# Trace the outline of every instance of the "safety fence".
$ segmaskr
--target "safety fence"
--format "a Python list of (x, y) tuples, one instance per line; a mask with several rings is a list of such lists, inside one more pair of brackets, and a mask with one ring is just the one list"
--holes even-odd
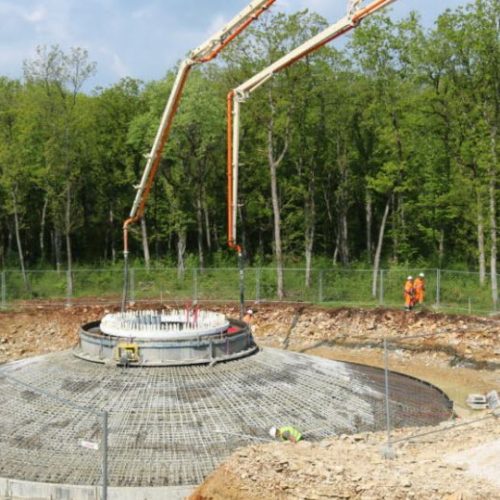
[[(39, 380), (22, 380), (7, 369), (0, 372), (0, 403), (3, 417), (0, 426), (0, 477), (29, 482), (19, 488), (23, 491), (22, 495), (39, 498), (46, 496), (41, 485), (41, 494), (31, 482), (66, 484), (83, 484), (94, 485), (98, 498), (106, 500), (108, 488), (108, 411), (77, 404), (73, 401), (42, 389)], [(2, 479), (0, 486), (0, 497), (17, 497), (15, 480)], [(71, 382), (68, 378), (65, 382), (67, 390)]]
[[(375, 288), (373, 270), (341, 269), (312, 269), (308, 275), (305, 269), (289, 268), (283, 270), (283, 297), (279, 296), (277, 286), (277, 269), (269, 267), (253, 267), (245, 269), (244, 276), (245, 300), (255, 302), (303, 302), (336, 305), (381, 306), (403, 307), (403, 287), (407, 275), (425, 273), (426, 287), (425, 305), (438, 310), (469, 314), (488, 314), (497, 311), (497, 305), (493, 298), (489, 276), (482, 285), (478, 273), (433, 269), (399, 269), (381, 270), (377, 273)], [(0, 304), (4, 308), (16, 300), (39, 299), (65, 299), (69, 305), (73, 299), (96, 298), (118, 302), (123, 288), (123, 270), (115, 269), (78, 269), (71, 272), (61, 271), (28, 271), (24, 278), (20, 271), (7, 270), (0, 273)], [(193, 268), (180, 272), (174, 268), (131, 268), (129, 274), (129, 301), (153, 300), (176, 301), (237, 301), (239, 297), (239, 271), (235, 268)]]
[[(383, 456), (388, 459), (397, 458), (398, 450), (409, 443), (430, 443), (441, 447), (444, 440), (455, 439), (461, 443), (461, 434), (457, 435), (455, 431), (460, 429), (460, 433), (467, 433), (467, 428), (472, 429), (474, 424), (481, 421), (500, 417), (496, 387), (491, 386), (491, 394), (480, 395), (485, 401), (484, 405), (476, 405), (476, 409), (467, 404), (468, 393), (473, 394), (480, 392), (472, 385), (465, 392), (463, 382), (452, 370), (448, 370), (448, 380), (444, 370), (436, 370), (432, 376), (433, 355), (443, 353), (447, 356), (458, 366), (474, 363), (464, 358), (462, 353), (457, 350), (456, 339), (453, 332), (445, 332), (386, 338), (375, 346), (380, 354), (378, 365), (384, 368), (385, 421), (387, 436), (382, 452)], [(409, 430), (401, 427), (400, 416), (417, 418), (421, 425)], [(415, 377), (407, 376), (409, 382), (418, 379), (418, 384), (406, 390), (399, 377), (400, 373), (413, 373)], [(425, 357), (420, 360), (415, 359), (420, 353)], [(446, 393), (437, 386), (446, 387)], [(439, 378), (434, 374), (439, 372)], [(400, 392), (403, 388), (404, 394)]]

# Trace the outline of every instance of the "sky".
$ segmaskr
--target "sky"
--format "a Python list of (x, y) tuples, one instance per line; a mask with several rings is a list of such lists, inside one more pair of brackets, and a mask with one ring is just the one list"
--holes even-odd
[[(37, 45), (59, 45), (65, 52), (71, 47), (81, 47), (87, 49), (91, 60), (97, 62), (97, 74), (87, 84), (91, 87), (111, 85), (128, 76), (146, 81), (162, 78), (168, 70), (190, 50), (201, 44), (248, 4), (251, 0), (0, 0), (0, 75), (21, 79), (23, 61), (34, 57)], [(414, 10), (419, 13), (425, 26), (431, 27), (437, 16), (447, 8), (453, 9), (468, 2), (464, 0), (399, 0), (391, 7), (392, 15), (399, 18)], [(306, 8), (322, 15), (332, 23), (345, 14), (347, 0), (278, 0), (272, 10), (290, 13)]]

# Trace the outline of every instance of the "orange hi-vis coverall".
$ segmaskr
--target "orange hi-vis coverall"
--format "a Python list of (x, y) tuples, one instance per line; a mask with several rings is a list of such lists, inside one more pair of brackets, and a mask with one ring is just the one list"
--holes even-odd
[(425, 296), (425, 282), (423, 278), (419, 277), (417, 278), (416, 278), (414, 282), (415, 296), (415, 302), (421, 304), (424, 302)]
[(411, 309), (413, 307), (414, 303), (415, 292), (414, 285), (413, 281), (409, 280), (407, 280), (404, 287), (404, 292), (405, 306), (407, 309)]

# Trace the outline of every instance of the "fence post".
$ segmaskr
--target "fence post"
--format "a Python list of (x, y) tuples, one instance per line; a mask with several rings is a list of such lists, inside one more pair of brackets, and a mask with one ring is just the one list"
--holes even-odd
[(135, 302), (135, 270), (136, 269), (132, 268), (129, 271), (129, 305)]
[(261, 269), (260, 267), (255, 269), (256, 274), (255, 287), (256, 287), (255, 292), (255, 302), (258, 303), (260, 302), (260, 295), (261, 289), (260, 291), (261, 279)]
[(197, 268), (193, 268), (192, 278), (193, 282), (192, 284), (193, 288), (192, 295), (192, 300), (193, 304), (197, 304), (198, 300), (198, 272)]
[(1, 307), (2, 309), (6, 309), (7, 305), (6, 300), (6, 275), (5, 271), (2, 271), (1, 276)]
[(384, 366), (385, 396), (386, 430), (387, 428), (387, 441), (386, 445), (383, 449), (382, 453), (384, 458), (389, 459), (395, 458), (395, 454), (394, 450), (392, 446), (391, 435), (390, 403), (389, 386), (389, 380), (388, 357), (387, 340), (385, 337), (383, 342), (384, 352)]
[(384, 303), (384, 270), (381, 269), (380, 271), (379, 286), (379, 305), (381, 305), (381, 307)]
[(324, 272), (325, 271), (321, 270), (319, 276), (319, 293), (318, 297), (319, 303), (322, 303), (324, 300)]
[(103, 436), (102, 439), (102, 500), (107, 500), (108, 494), (107, 495), (108, 485), (108, 412), (103, 410), (102, 417)]
[(441, 270), (437, 268), (436, 273), (436, 294), (435, 307), (438, 308), (440, 307), (440, 303), (441, 299), (440, 295), (441, 293)]

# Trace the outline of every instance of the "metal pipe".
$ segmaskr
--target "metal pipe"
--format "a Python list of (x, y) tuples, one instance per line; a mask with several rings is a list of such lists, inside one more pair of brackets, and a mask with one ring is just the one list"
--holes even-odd
[(352, 20), (356, 23), (358, 23), (365, 18), (378, 10), (383, 8), (396, 1), (397, 0), (375, 0), (374, 2), (356, 12), (352, 16)]
[(232, 216), (233, 230), (232, 228), (233, 237), (236, 241), (237, 227), (238, 190), (239, 178), (239, 154), (240, 132), (240, 102), (236, 94), (233, 99), (233, 113), (234, 117), (233, 126), (233, 145), (232, 170), (233, 174), (232, 187)]
[[(161, 155), (169, 136), (171, 127), (185, 87), (188, 76), (193, 66), (210, 61), (215, 58), (218, 54), (267, 10), (277, 0), (254, 0), (227, 25), (203, 44), (192, 52), (190, 57), (181, 64), (165, 109), (140, 183), (129, 217), (124, 223), (123, 229), (124, 233), (124, 255), (128, 255), (128, 229), (130, 225), (143, 217), (149, 196), (161, 159)], [(126, 303), (126, 289), (122, 302), (122, 309)]]
[(145, 208), (154, 179), (161, 160), (161, 155), (169, 135), (175, 114), (178, 108), (183, 91), (188, 77), (193, 65), (193, 61), (187, 60), (181, 64), (170, 96), (161, 119), (160, 125), (150, 153), (148, 156), (148, 161), (143, 174), (130, 214), (129, 224), (137, 221), (143, 216)]
[(362, 9), (352, 14), (351, 10), (360, 2), (353, 2), (347, 16), (327, 28), (246, 81), (228, 94), (228, 147), (228, 190), (230, 189), (229, 184), (233, 185), (232, 192), (228, 199), (228, 242), (230, 247), (236, 244), (236, 213), (238, 194), (239, 157), (239, 128), (240, 102), (249, 97), (250, 94), (266, 82), (277, 73), (290, 66), (337, 38), (355, 28), (364, 18), (395, 1), (396, 0), (376, 0)]
[(108, 412), (103, 410), (102, 415), (102, 420), (103, 434), (101, 446), (102, 446), (102, 499), (107, 500), (108, 496)]
[(233, 143), (233, 106), (235, 94), (234, 89), (227, 94), (227, 163), (226, 165), (227, 169), (226, 173), (227, 181), (227, 204), (226, 208), (227, 214), (227, 235), (228, 245), (231, 249), (234, 245), (233, 220)]
[(124, 224), (125, 232), (129, 225), (137, 221), (143, 216), (153, 181), (161, 159), (161, 154), (167, 140), (189, 74), (193, 66), (212, 60), (253, 22), (277, 0), (258, 0), (251, 3), (225, 27), (201, 46), (192, 52), (191, 57), (182, 62), (162, 117), (141, 181), (130, 213), (130, 217)]
[[(221, 42), (212, 52), (205, 56), (196, 60), (201, 63), (208, 62), (212, 60), (229, 44), (240, 34), (252, 23), (256, 20), (271, 6), (277, 1), (275, 0), (267, 0), (263, 6), (259, 8), (256, 12), (246, 19), (235, 31), (225, 38), (221, 37)], [(225, 31), (221, 29), (222, 33)]]

